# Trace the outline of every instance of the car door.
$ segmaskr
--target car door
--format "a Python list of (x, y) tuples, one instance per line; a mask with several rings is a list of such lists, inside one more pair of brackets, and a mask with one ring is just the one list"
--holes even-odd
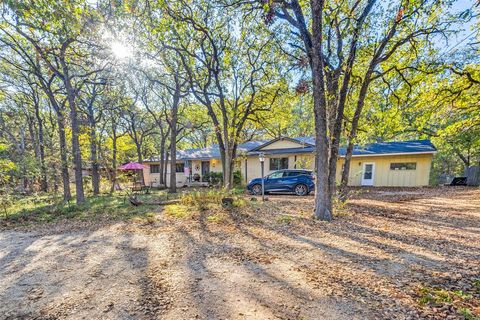
[(267, 176), (267, 178), (265, 182), (265, 191), (281, 191), (283, 187), (282, 184), (282, 180), (284, 173), (283, 171), (277, 171)]
[(288, 171), (290, 172), (285, 172), (283, 179), (284, 190), (287, 191), (293, 191), (295, 187), (300, 181), (299, 181), (302, 174), (302, 172), (300, 171)]

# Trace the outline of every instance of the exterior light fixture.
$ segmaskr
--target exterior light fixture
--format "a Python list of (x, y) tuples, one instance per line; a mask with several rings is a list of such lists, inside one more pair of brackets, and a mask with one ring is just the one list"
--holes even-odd
[(264, 169), (265, 155), (262, 151), (260, 154), (259, 152), (259, 160), (261, 164), (261, 168), (262, 186), (262, 201), (265, 201), (264, 184)]

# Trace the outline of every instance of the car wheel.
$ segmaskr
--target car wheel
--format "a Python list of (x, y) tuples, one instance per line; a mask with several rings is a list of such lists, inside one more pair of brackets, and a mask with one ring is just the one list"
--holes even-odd
[(308, 194), (308, 187), (306, 185), (302, 184), (297, 184), (299, 185), (296, 185), (294, 190), (295, 194), (299, 196), (303, 196)]
[(262, 193), (262, 186), (260, 184), (256, 184), (252, 186), (252, 193), (255, 195), (261, 195)]

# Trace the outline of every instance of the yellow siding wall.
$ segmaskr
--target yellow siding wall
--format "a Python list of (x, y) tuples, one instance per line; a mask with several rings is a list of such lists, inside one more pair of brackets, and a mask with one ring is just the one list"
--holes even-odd
[[(349, 185), (354, 186), (360, 186), (363, 167), (363, 163), (375, 163), (374, 179), (373, 186), (425, 186), (429, 184), (430, 171), (433, 154), (425, 154), (424, 155), (392, 156), (352, 157), (349, 178)], [(247, 169), (248, 173), (247, 177), (247, 181), (261, 176), (261, 169), (260, 162), (257, 157), (248, 157)], [(297, 155), (297, 169), (305, 169), (314, 170), (314, 155)], [(416, 162), (416, 170), (390, 170), (390, 163), (396, 162)], [(275, 157), (289, 157), (289, 169), (295, 169), (295, 155), (275, 155)], [(336, 178), (338, 184), (341, 178), (341, 172), (344, 160), (340, 158), (337, 163), (337, 169)], [(265, 175), (272, 173), (269, 169), (269, 158), (266, 158), (265, 165)], [(241, 164), (242, 176), (245, 176), (245, 161), (243, 160)]]
[[(145, 184), (149, 186), (151, 185), (156, 186), (158, 185), (159, 177), (159, 173), (150, 174), (150, 167), (144, 169)], [(220, 159), (214, 159), (212, 160), (204, 160), (206, 161), (210, 161), (210, 172), (222, 172), (222, 165)], [(192, 175), (198, 173), (201, 177), (201, 166), (202, 160), (195, 160), (191, 161), (192, 165)], [(180, 173), (176, 173), (177, 186), (183, 186), (187, 181), (187, 176), (183, 173), (178, 172)], [(170, 170), (170, 162), (168, 162), (167, 173), (167, 186), (169, 186)], [(158, 165), (160, 162), (152, 162), (147, 165), (153, 164)], [(177, 163), (182, 163), (183, 161), (178, 160)]]
[(152, 174), (152, 178), (150, 174), (150, 169), (147, 163), (147, 168), (144, 168), (143, 171), (144, 178), (144, 182), (146, 186), (150, 186), (153, 176), (158, 175), (160, 174)]
[[(143, 169), (144, 176), (145, 180), (145, 185), (150, 186), (156, 187), (159, 185), (160, 177), (160, 173), (150, 173), (150, 167)], [(178, 172), (177, 174), (176, 172), (176, 177), (177, 187), (180, 187), (186, 184), (186, 177), (184, 173), (182, 172)], [(168, 162), (167, 166), (167, 188), (170, 184), (169, 185), (170, 178), (170, 162)], [(151, 164), (155, 165), (159, 165), (159, 162), (148, 162), (147, 166)], [(179, 160), (177, 163), (182, 163), (184, 162)]]
[(210, 172), (222, 172), (222, 164), (220, 159), (213, 159), (209, 160), (195, 160), (191, 161), (193, 170), (191, 174), (198, 174), (202, 177), (202, 162), (207, 161), (211, 162), (210, 163)]
[[(287, 154), (289, 155), (276, 155), (271, 158), (283, 158), (288, 157), (288, 169), (303, 169), (314, 170), (314, 159), (313, 155), (298, 155), (295, 162), (295, 155)], [(247, 181), (252, 180), (250, 179), (261, 177), (261, 165), (258, 156), (247, 157)], [(266, 157), (264, 165), (264, 172), (266, 176), (268, 174), (276, 170), (270, 170), (270, 166), (269, 157)], [(243, 159), (241, 163), (241, 167), (242, 177), (245, 178), (245, 159)]]
[(195, 161), (191, 161), (191, 165), (192, 175), (197, 174), (199, 174), (201, 177), (201, 161), (199, 160), (193, 160)]
[[(422, 154), (420, 155), (411, 155), (355, 157), (352, 158), (349, 176), (349, 185), (354, 186), (360, 186), (363, 167), (364, 163), (375, 163), (373, 186), (425, 186), (429, 184), (430, 171), (433, 154)], [(242, 178), (244, 182), (261, 176), (261, 165), (258, 156), (247, 157), (247, 164), (245, 164), (245, 158), (240, 158), (236, 165), (236, 170), (241, 170)], [(295, 155), (274, 155), (279, 158), (285, 157), (289, 157), (289, 169), (303, 169), (314, 170), (314, 156), (310, 154), (298, 154), (295, 163)], [(394, 162), (396, 163), (407, 162), (416, 162), (416, 170), (390, 170), (390, 164)], [(147, 186), (159, 180), (159, 173), (151, 174), (149, 168), (144, 169), (145, 182)], [(220, 159), (210, 160), (210, 171), (215, 172), (222, 172), (222, 165)], [(341, 172), (344, 160), (345, 159), (341, 158), (337, 161), (336, 179), (339, 184), (341, 177)], [(197, 173), (201, 175), (201, 160), (196, 160), (192, 162), (192, 174)], [(183, 185), (186, 181), (186, 176), (182, 173), (177, 173), (177, 181), (178, 185)], [(269, 169), (269, 158), (267, 157), (265, 163), (265, 175), (272, 173)], [(247, 165), (247, 175), (245, 178), (245, 165)], [(278, 143), (289, 142), (291, 141), (278, 141)], [(167, 174), (167, 179), (169, 178), (169, 174)]]
[(220, 159), (214, 159), (210, 160), (210, 171), (213, 172), (223, 172), (223, 169), (222, 164)]
[[(430, 171), (433, 154), (421, 154), (419, 155), (380, 156), (360, 157), (352, 157), (349, 176), (349, 185), (354, 186), (360, 186), (363, 167), (364, 163), (375, 163), (373, 186), (425, 186), (429, 184)], [(390, 163), (401, 163), (404, 162), (416, 162), (416, 170), (390, 170)], [(340, 182), (342, 167), (345, 159), (341, 158), (337, 162), (337, 172), (336, 174), (337, 182)]]

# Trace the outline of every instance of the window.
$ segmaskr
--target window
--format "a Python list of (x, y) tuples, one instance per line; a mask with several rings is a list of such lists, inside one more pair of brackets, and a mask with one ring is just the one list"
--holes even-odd
[(405, 163), (391, 163), (390, 166), (390, 170), (416, 170), (416, 163), (414, 162), (407, 162)]
[(290, 172), (285, 172), (285, 176), (288, 177), (293, 177), (297, 176), (302, 175), (302, 172), (298, 171), (288, 171)]
[(313, 175), (313, 173), (308, 171), (290, 171), (285, 173), (285, 176), (292, 177), (304, 175)]
[(268, 178), (273, 179), (278, 178), (282, 178), (284, 173), (285, 172), (275, 172), (273, 173), (269, 175), (268, 174)]
[(270, 158), (270, 170), (277, 170), (288, 169), (288, 158)]
[(159, 165), (150, 165), (150, 172), (151, 174), (155, 173), (159, 173)]
[(176, 163), (176, 172), (179, 173), (183, 173), (184, 171), (184, 163)]

